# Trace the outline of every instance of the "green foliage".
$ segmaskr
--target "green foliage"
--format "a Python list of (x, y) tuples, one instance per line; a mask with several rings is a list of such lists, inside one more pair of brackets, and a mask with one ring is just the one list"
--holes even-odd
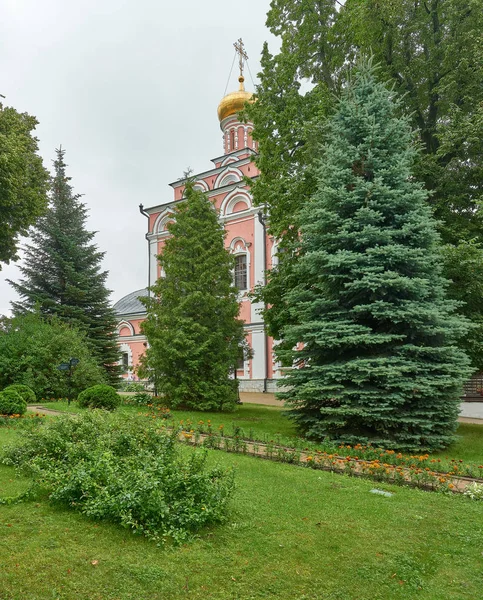
[(461, 313), (471, 320), (473, 326), (469, 333), (460, 340), (459, 344), (465, 351), (471, 359), (472, 366), (478, 370), (483, 370), (483, 315), (481, 298), (483, 298), (483, 243), (479, 243), (475, 240), (466, 241), (462, 240), (458, 245), (447, 244), (442, 247), (442, 252), (445, 275), (449, 277), (453, 284), (448, 289), (448, 296), (459, 303)]
[(291, 406), (290, 415), (309, 437), (320, 439), (327, 436), (338, 443), (366, 443), (408, 451), (446, 447), (454, 439), (462, 384), (469, 373), (467, 357), (455, 345), (458, 338), (467, 332), (467, 321), (454, 315), (457, 304), (444, 295), (447, 284), (442, 275), (439, 240), (424, 191), (410, 174), (416, 156), (408, 120), (398, 116), (400, 107), (383, 84), (377, 82), (374, 67), (368, 62), (360, 65), (328, 125), (328, 142), (319, 159), (317, 192), (300, 212), (300, 255), (294, 270), (296, 285), (282, 296), (292, 323), (282, 330), (282, 342), (277, 349), (279, 357), (290, 369), (283, 383), (287, 390), (279, 395)]
[(243, 323), (238, 317), (239, 309), (236, 290), (232, 282), (233, 259), (224, 247), (224, 230), (210, 201), (204, 194), (193, 189), (192, 183), (188, 179), (185, 192), (187, 198), (177, 206), (176, 223), (169, 225), (170, 234), (158, 258), (164, 273), (153, 287), (153, 296), (144, 300), (148, 314), (142, 326), (149, 342), (141, 374), (147, 377), (155, 373), (157, 389), (169, 407), (184, 406), (201, 410), (233, 410), (237, 399), (237, 381), (231, 376), (244, 340)]
[(130, 397), (130, 401), (134, 404), (142, 405), (146, 405), (152, 403), (153, 401), (153, 396), (147, 392), (141, 391), (134, 394), (134, 395)]
[(25, 435), (19, 443), (7, 451), (2, 462), (20, 467), (43, 487), (48, 489), (50, 501), (74, 508), (91, 518), (118, 523), (161, 543), (168, 539), (181, 542), (206, 525), (222, 521), (233, 489), (233, 475), (216, 468), (206, 470), (206, 453), (195, 453), (184, 459), (177, 454), (176, 431), (169, 434), (142, 417), (118, 418), (106, 414), (89, 412), (81, 416), (60, 417)]
[(98, 384), (82, 391), (78, 396), (77, 401), (79, 405), (84, 408), (103, 409), (113, 411), (120, 405), (120, 396), (112, 386), (102, 384)]
[(68, 396), (68, 384), (66, 372), (57, 369), (58, 365), (69, 361), (71, 357), (76, 357), (81, 362), (73, 369), (72, 380), (72, 392), (77, 394), (88, 385), (104, 382), (103, 372), (91, 355), (90, 347), (86, 341), (85, 335), (55, 318), (43, 319), (38, 313), (10, 319), (4, 331), (0, 331), (0, 388), (13, 384), (21, 384), (29, 386), (38, 398), (64, 397)]
[(401, 96), (405, 111), (411, 115), (413, 127), (419, 131), (422, 150), (417, 166), (417, 176), (423, 178), (428, 189), (433, 192), (430, 201), (434, 208), (436, 217), (441, 220), (441, 231), (444, 242), (458, 244), (461, 239), (470, 239), (476, 236), (482, 242), (482, 219), (479, 205), (483, 199), (483, 89), (481, 85), (483, 78), (483, 13), (480, 0), (429, 0), (425, 2), (409, 2), (405, 0), (370, 0), (366, 2), (348, 0), (341, 14), (341, 31), (359, 52), (374, 54), (374, 59), (381, 64), (381, 77), (390, 79)]
[[(282, 296), (286, 288), (294, 285), (293, 268), (297, 260), (296, 239), (299, 226), (299, 210), (309, 201), (316, 188), (314, 165), (317, 144), (327, 134), (321, 124), (333, 111), (335, 97), (347, 83), (348, 67), (354, 64), (359, 53), (373, 54), (380, 66), (379, 79), (393, 82), (395, 92), (400, 95), (402, 109), (411, 116), (411, 125), (417, 133), (422, 150), (415, 165), (415, 174), (431, 192), (428, 201), (435, 212), (443, 242), (454, 246), (456, 253), (463, 257), (466, 249), (457, 246), (475, 242), (473, 250), (483, 262), (481, 203), (482, 199), (483, 158), (483, 13), (479, 0), (429, 0), (425, 2), (410, 2), (406, 0), (325, 0), (315, 3), (311, 0), (272, 0), (266, 23), (281, 43), (280, 51), (274, 56), (264, 47), (256, 102), (246, 108), (255, 125), (254, 138), (260, 142), (260, 152), (256, 162), (262, 172), (252, 186), (255, 203), (266, 207), (269, 217), (269, 232), (279, 240), (279, 266), (268, 275), (268, 286), (258, 294), (272, 308), (266, 317), (270, 333), (279, 339), (283, 325), (290, 321)], [(473, 321), (477, 327), (471, 335), (472, 340), (461, 340), (461, 346), (469, 352), (474, 368), (482, 368), (483, 350), (476, 340), (483, 320), (482, 302), (471, 310), (461, 305), (459, 310)], [(450, 286), (450, 296), (459, 297), (465, 287), (472, 287), (475, 281), (463, 266), (466, 278)], [(451, 279), (451, 270), (444, 273)]]
[(13, 389), (5, 388), (0, 394), (0, 415), (5, 415), (24, 414), (26, 411), (27, 403), (18, 392)]
[(119, 386), (119, 390), (125, 392), (140, 392), (145, 390), (145, 387), (143, 383), (139, 382), (130, 381), (123, 379), (120, 384)]
[(7, 390), (13, 390), (19, 394), (27, 404), (32, 404), (36, 402), (36, 397), (34, 392), (29, 386), (20, 384), (13, 384), (6, 387), (4, 391)]
[(48, 174), (42, 163), (42, 159), (38, 154), (38, 140), (31, 135), (37, 124), (35, 117), (30, 116), (26, 113), (19, 113), (11, 107), (4, 107), (0, 102), (0, 271), (1, 263), (16, 259), (18, 236), (27, 234), (28, 229), (47, 208), (47, 196)]
[(92, 242), (95, 232), (88, 232), (85, 227), (88, 212), (79, 195), (74, 194), (67, 175), (64, 159), (65, 150), (59, 149), (54, 163), (55, 174), (52, 181), (51, 202), (46, 215), (40, 219), (31, 237), (31, 242), (26, 248), (26, 258), (21, 269), (24, 278), (18, 282), (9, 281), (22, 299), (12, 303), (15, 314), (19, 315), (38, 310), (44, 315), (54, 315), (64, 322), (85, 332), (92, 354), (105, 371), (111, 384), (117, 385), (120, 373), (118, 344), (115, 333), (116, 319), (109, 300), (109, 291), (105, 286), (107, 272), (99, 271), (103, 255)]

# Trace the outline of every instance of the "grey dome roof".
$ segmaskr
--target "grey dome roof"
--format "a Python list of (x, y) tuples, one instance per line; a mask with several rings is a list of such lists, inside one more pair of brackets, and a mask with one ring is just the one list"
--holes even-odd
[(146, 310), (145, 306), (140, 302), (139, 297), (148, 297), (148, 292), (147, 287), (133, 292), (127, 295), (114, 304), (113, 308), (116, 315), (137, 314), (145, 314)]

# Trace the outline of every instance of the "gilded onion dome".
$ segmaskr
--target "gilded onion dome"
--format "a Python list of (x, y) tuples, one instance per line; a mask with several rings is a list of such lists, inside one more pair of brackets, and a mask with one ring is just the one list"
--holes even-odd
[(245, 103), (251, 101), (253, 94), (244, 90), (244, 77), (241, 75), (238, 80), (240, 84), (239, 90), (228, 94), (222, 99), (218, 107), (218, 116), (220, 123), (227, 117), (235, 114), (243, 110)]

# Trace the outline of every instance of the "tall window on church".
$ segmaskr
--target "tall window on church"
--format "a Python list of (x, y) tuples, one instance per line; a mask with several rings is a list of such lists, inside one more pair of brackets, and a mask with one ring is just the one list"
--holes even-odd
[(247, 285), (247, 256), (244, 254), (235, 256), (235, 272), (234, 270), (235, 287), (239, 290), (246, 290), (248, 286)]
[(129, 356), (127, 352), (123, 352), (122, 355), (122, 364), (123, 368), (127, 369), (129, 365)]
[(233, 130), (231, 130), (230, 134), (230, 138), (231, 150), (233, 151), (235, 148), (235, 131)]

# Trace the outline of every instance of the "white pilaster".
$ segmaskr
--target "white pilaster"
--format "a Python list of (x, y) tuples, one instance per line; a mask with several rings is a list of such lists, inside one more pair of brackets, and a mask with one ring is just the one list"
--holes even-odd
[[(252, 260), (254, 260), (254, 281), (252, 285), (264, 284), (264, 272), (265, 268), (264, 263), (264, 245), (265, 241), (264, 236), (264, 229), (258, 218), (257, 214), (253, 214), (254, 224), (254, 246), (252, 254)], [(252, 302), (251, 307), (251, 322), (253, 323), (263, 321), (263, 317), (260, 312), (264, 309), (263, 303)]]
[(158, 277), (157, 274), (158, 267), (157, 258), (158, 251), (157, 248), (157, 239), (151, 239), (149, 243), (150, 259), (150, 281), (151, 287), (155, 283)]
[(252, 379), (265, 379), (265, 366), (266, 362), (265, 351), (265, 338), (263, 326), (258, 326), (252, 330), (252, 334), (251, 343), (253, 352), (252, 367)]

